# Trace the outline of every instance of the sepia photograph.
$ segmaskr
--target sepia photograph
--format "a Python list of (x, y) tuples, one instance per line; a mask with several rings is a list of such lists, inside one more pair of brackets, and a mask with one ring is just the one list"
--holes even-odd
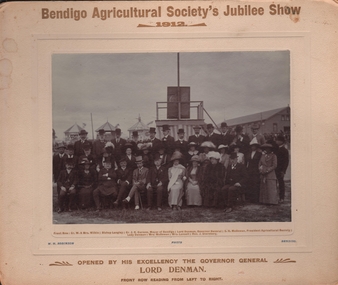
[(255, 222), (291, 222), (291, 172), (290, 50), (265, 51), (156, 53), (120, 53), (52, 54), (53, 181), (52, 188), (54, 224), (175, 223)]

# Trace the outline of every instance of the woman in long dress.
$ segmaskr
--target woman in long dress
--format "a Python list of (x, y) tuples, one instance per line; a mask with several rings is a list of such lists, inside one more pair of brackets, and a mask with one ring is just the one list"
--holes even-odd
[(261, 147), (263, 151), (263, 155), (261, 157), (259, 164), (259, 169), (261, 176), (260, 191), (260, 195), (259, 202), (265, 204), (278, 204), (278, 199), (277, 180), (275, 172), (277, 165), (277, 157), (272, 151), (273, 146), (270, 144), (263, 144)]
[(200, 175), (199, 159), (198, 155), (194, 155), (191, 159), (191, 163), (192, 165), (188, 167), (187, 172), (187, 185), (185, 193), (186, 197), (186, 202), (188, 206), (201, 206), (202, 204), (202, 198), (200, 190), (200, 183), (199, 178), (200, 180), (199, 173)]
[(180, 210), (182, 205), (182, 199), (184, 194), (183, 189), (184, 182), (186, 178), (185, 173), (186, 175), (186, 168), (182, 165), (180, 164), (180, 160), (183, 156), (180, 152), (176, 151), (175, 151), (172, 156), (171, 161), (173, 162), (173, 166), (169, 168), (168, 173), (169, 177), (168, 190), (169, 195), (168, 196), (168, 203), (172, 210)]

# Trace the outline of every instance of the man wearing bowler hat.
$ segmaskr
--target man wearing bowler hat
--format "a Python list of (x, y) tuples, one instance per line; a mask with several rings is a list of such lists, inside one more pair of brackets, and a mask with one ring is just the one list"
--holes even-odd
[(184, 136), (185, 134), (184, 129), (179, 129), (177, 135), (178, 133), (178, 140), (175, 141), (175, 149), (178, 148), (180, 152), (185, 156), (188, 150), (188, 145), (189, 145), (188, 141), (184, 140)]
[(93, 152), (92, 154), (94, 159), (97, 164), (100, 162), (98, 161), (102, 155), (104, 147), (105, 147), (105, 142), (106, 144), (104, 137), (105, 133), (104, 129), (100, 129), (98, 133), (98, 139), (96, 139), (93, 143)]
[(211, 141), (217, 148), (221, 143), (221, 136), (218, 134), (214, 132), (214, 126), (211, 124), (207, 124), (207, 128), (208, 134), (205, 139), (205, 141)]
[(151, 144), (151, 153), (154, 155), (158, 149), (158, 148), (161, 143), (161, 139), (160, 141), (157, 137), (156, 139), (156, 129), (157, 128), (151, 127), (149, 131), (149, 135)]
[(167, 153), (167, 154), (171, 155), (173, 153), (174, 149), (175, 140), (174, 139), (169, 133), (170, 133), (170, 130), (169, 125), (163, 125), (162, 129), (164, 137), (162, 139), (162, 143), (164, 146)]
[(117, 198), (114, 202), (113, 204), (116, 208), (122, 200), (128, 195), (128, 193), (132, 186), (132, 179), (133, 169), (128, 166), (126, 157), (122, 157), (119, 162), (119, 166), (117, 170), (116, 171), (117, 176), (116, 181), (117, 179), (118, 194)]
[(74, 143), (74, 152), (75, 156), (79, 157), (84, 154), (83, 147), (83, 146), (85, 143), (89, 143), (90, 145), (90, 149), (92, 149), (92, 144), (91, 142), (87, 140), (87, 136), (88, 132), (86, 130), (82, 129), (79, 133), (80, 139)]
[(221, 144), (226, 145), (230, 145), (233, 139), (233, 136), (231, 134), (231, 130), (229, 130), (226, 122), (222, 122), (221, 125)]
[(116, 161), (118, 161), (124, 156), (123, 149), (124, 145), (126, 144), (126, 140), (122, 138), (121, 137), (121, 129), (119, 128), (117, 128), (115, 132), (115, 136), (116, 136), (112, 141), (115, 147), (115, 151)]
[(205, 140), (205, 136), (200, 134), (201, 127), (199, 126), (195, 126), (193, 127), (194, 131), (194, 135), (189, 136), (188, 140), (188, 144), (189, 143), (193, 142), (196, 143), (196, 147), (198, 148)]

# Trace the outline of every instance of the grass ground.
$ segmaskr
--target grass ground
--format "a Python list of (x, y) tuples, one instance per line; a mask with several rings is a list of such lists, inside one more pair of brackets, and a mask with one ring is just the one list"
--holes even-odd
[(132, 208), (126, 209), (106, 209), (96, 213), (93, 209), (89, 210), (79, 210), (71, 212), (67, 212), (57, 213), (57, 196), (55, 187), (54, 186), (53, 205), (54, 210), (53, 215), (53, 220), (54, 224), (107, 224), (130, 223), (200, 223), (223, 222), (291, 222), (291, 183), (286, 181), (286, 188), (285, 199), (283, 203), (278, 205), (266, 205), (245, 203), (241, 206), (236, 207), (231, 213), (225, 213), (222, 208), (187, 207), (183, 207), (181, 211), (172, 211), (169, 207), (165, 206), (161, 212), (154, 210), (147, 211), (145, 208), (137, 211)]

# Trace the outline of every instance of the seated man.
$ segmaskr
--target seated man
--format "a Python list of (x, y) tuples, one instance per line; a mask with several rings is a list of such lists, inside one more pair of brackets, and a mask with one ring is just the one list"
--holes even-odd
[(116, 201), (115, 200), (113, 204), (116, 208), (122, 200), (123, 199), (127, 196), (128, 192), (131, 187), (132, 183), (132, 179), (133, 169), (127, 166), (127, 159), (124, 157), (120, 159), (118, 169), (116, 170), (117, 178), (117, 184), (119, 189), (118, 191), (118, 195)]
[(153, 194), (156, 192), (157, 199), (156, 204), (158, 211), (162, 211), (162, 197), (163, 189), (166, 189), (166, 185), (168, 182), (168, 172), (166, 167), (162, 166), (161, 165), (161, 158), (159, 154), (156, 154), (154, 160), (154, 166), (151, 167), (148, 174), (147, 181), (147, 198), (148, 206), (147, 210), (150, 210), (152, 206), (153, 198)]
[(225, 185), (222, 189), (224, 195), (225, 205), (226, 205), (225, 212), (228, 213), (232, 211), (234, 206), (234, 200), (237, 194), (238, 195), (245, 185), (247, 181), (247, 173), (244, 165), (237, 162), (237, 153), (233, 152), (230, 156), (230, 162), (228, 167), (226, 180)]
[(99, 171), (98, 178), (98, 187), (93, 191), (93, 195), (96, 208), (97, 212), (101, 210), (100, 199), (100, 197), (111, 197), (115, 200), (117, 196), (116, 179), (116, 173), (112, 168), (111, 160), (108, 158), (104, 161), (103, 165), (104, 167)]
[(140, 193), (145, 192), (146, 190), (146, 180), (148, 173), (148, 168), (144, 167), (143, 166), (143, 161), (141, 156), (137, 156), (136, 159), (136, 163), (137, 167), (133, 172), (133, 185), (127, 197), (122, 201), (124, 204), (128, 204), (135, 194), (135, 210), (139, 210), (140, 208), (139, 204), (140, 202)]
[(58, 203), (59, 201), (59, 208), (58, 213), (60, 213), (64, 211), (64, 207), (66, 196), (69, 196), (68, 207), (68, 209), (71, 213), (76, 191), (75, 185), (76, 186), (77, 185), (78, 177), (77, 172), (72, 168), (74, 168), (74, 164), (72, 159), (67, 159), (66, 162), (66, 169), (61, 170), (60, 174), (57, 181), (57, 185), (60, 189), (59, 198)]

